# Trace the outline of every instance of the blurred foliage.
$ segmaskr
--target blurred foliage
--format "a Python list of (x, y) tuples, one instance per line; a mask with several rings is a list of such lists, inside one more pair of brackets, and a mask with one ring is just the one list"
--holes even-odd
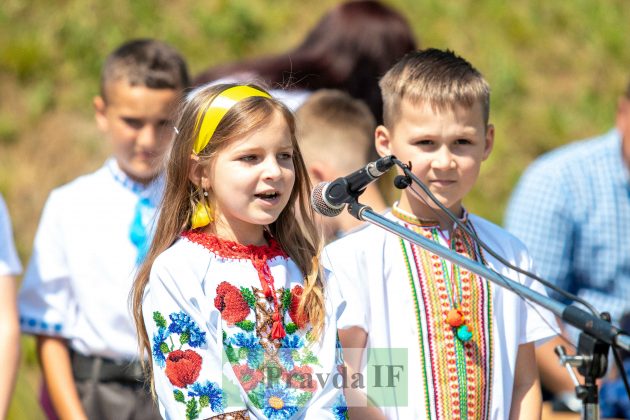
[[(0, 5), (0, 187), (13, 217), (17, 246), (23, 261), (27, 261), (39, 215), (49, 190), (101, 165), (108, 151), (93, 123), (91, 99), (98, 91), (99, 70), (105, 55), (128, 38), (158, 37), (177, 47), (187, 57), (193, 73), (230, 60), (285, 51), (296, 46), (321, 15), (337, 1), (241, 0), (172, 1), (160, 0), (107, 0), (3, 0)], [(492, 88), (491, 119), (497, 129), (494, 153), (484, 165), (477, 187), (466, 201), (467, 208), (500, 224), (508, 196), (523, 169), (535, 156), (570, 141), (600, 133), (613, 125), (617, 97), (624, 89), (629, 75), (630, 52), (625, 31), (630, 19), (630, 3), (626, 0), (580, 0), (564, 1), (523, 0), (515, 3), (501, 0), (385, 0), (408, 17), (423, 47), (451, 48), (472, 62), (487, 78)], [(25, 339), (25, 356), (9, 419), (41, 418), (37, 405), (38, 376), (31, 343)]]

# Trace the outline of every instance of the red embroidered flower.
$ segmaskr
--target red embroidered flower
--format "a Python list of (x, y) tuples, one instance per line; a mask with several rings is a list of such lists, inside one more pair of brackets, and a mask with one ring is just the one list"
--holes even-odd
[(184, 388), (197, 380), (201, 369), (202, 357), (193, 350), (175, 350), (170, 352), (167, 358), (165, 371), (168, 378), (173, 385), (180, 388)]
[(298, 285), (293, 287), (291, 294), (291, 302), (289, 310), (289, 314), (294, 323), (301, 329), (305, 327), (308, 322), (308, 316), (304, 313), (298, 314), (298, 309), (303, 291), (302, 287)]
[(263, 380), (263, 373), (257, 370), (252, 369), (245, 365), (234, 365), (233, 370), (242, 386), (245, 391), (249, 391), (256, 387), (259, 382)]
[(231, 325), (244, 320), (251, 310), (243, 297), (239, 289), (227, 282), (221, 282), (217, 288), (217, 294), (214, 300), (215, 307), (220, 311), (224, 320), (230, 325)]
[(309, 366), (302, 366), (300, 367), (295, 367), (292, 371), (283, 373), (283, 378), (286, 383), (288, 388), (292, 388), (307, 392), (314, 392), (317, 388), (317, 380), (313, 376), (313, 369)]

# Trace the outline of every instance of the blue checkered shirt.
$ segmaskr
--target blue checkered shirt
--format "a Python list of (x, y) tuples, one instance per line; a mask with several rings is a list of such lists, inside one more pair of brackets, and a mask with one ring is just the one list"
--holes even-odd
[(528, 247), (538, 273), (544, 278), (567, 290), (584, 298), (601, 311), (609, 311), (617, 321), (622, 313), (630, 310), (630, 173), (622, 157), (621, 137), (615, 129), (602, 136), (574, 143), (555, 150), (540, 157), (526, 170), (513, 193), (507, 209), (505, 223), (507, 230), (519, 237)]

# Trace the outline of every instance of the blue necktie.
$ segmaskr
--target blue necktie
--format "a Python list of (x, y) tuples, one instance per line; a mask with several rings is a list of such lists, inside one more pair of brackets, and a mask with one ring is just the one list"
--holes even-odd
[(139, 199), (139, 200), (135, 208), (134, 217), (130, 228), (129, 237), (131, 241), (137, 249), (138, 253), (137, 254), (136, 264), (139, 265), (142, 263), (148, 252), (153, 234), (154, 233), (147, 228), (150, 222), (154, 213), (155, 207), (147, 197)]

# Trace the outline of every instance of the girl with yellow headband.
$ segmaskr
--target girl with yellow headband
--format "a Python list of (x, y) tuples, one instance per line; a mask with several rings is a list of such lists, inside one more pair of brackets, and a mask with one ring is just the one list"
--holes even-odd
[[(346, 407), (338, 376), (343, 364), (336, 337), (336, 320), (345, 305), (336, 289), (324, 288), (323, 274), (317, 258), (321, 243), (308, 202), (310, 185), (295, 136), (294, 120), (290, 111), (261, 88), (251, 85), (218, 85), (202, 87), (191, 93), (181, 106), (167, 168), (166, 188), (152, 246), (137, 276), (132, 295), (133, 307), (142, 353), (148, 355), (153, 382), (162, 415), (167, 418), (304, 418), (344, 418)], [(303, 216), (299, 225), (295, 211)]]

